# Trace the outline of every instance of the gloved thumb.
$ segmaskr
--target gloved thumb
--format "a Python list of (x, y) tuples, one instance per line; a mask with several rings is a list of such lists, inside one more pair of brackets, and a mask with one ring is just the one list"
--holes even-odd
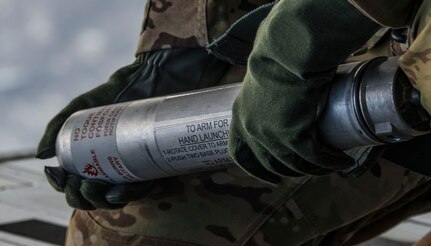
[(81, 181), (80, 192), (82, 196), (87, 201), (92, 204), (92, 206), (96, 208), (109, 209), (117, 209), (125, 206), (128, 203), (126, 202), (114, 204), (110, 203), (105, 197), (107, 192), (113, 187), (116, 186), (105, 181), (99, 180), (90, 179), (86, 179)]
[(60, 192), (64, 192), (64, 188), (66, 184), (67, 175), (63, 168), (59, 167), (55, 167), (45, 166), (44, 168), (44, 172), (50, 185), (57, 191)]
[(112, 187), (105, 195), (107, 201), (112, 204), (124, 204), (133, 201), (141, 199), (148, 195), (151, 191), (154, 185), (154, 181), (144, 181), (144, 182), (125, 184), (119, 184)]

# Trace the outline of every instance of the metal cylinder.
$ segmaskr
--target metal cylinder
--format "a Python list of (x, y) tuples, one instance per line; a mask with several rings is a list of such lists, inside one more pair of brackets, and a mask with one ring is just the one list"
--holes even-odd
[(419, 92), (412, 87), (407, 77), (399, 67), (397, 57), (387, 58), (380, 57), (369, 61), (349, 64), (339, 66), (328, 96), (325, 106), (317, 124), (321, 140), (335, 149), (344, 150), (360, 146), (366, 146), (400, 142), (408, 140), (416, 136), (430, 133), (430, 118), (428, 114), (420, 105)]
[(240, 91), (241, 83), (199, 91), (124, 103), (89, 109), (75, 113), (64, 124), (57, 138), (56, 151), (61, 166), (69, 172), (89, 178), (97, 178), (114, 183), (135, 182), (163, 177), (224, 168), (234, 163), (227, 153), (227, 143), (229, 127), (231, 119), (231, 109), (235, 98)]
[[(60, 165), (69, 172), (88, 178), (102, 179), (114, 183), (136, 182), (164, 177), (224, 168), (234, 164), (228, 153), (227, 147), (232, 105), (241, 87), (241, 83), (175, 95), (154, 98), (106, 106), (80, 111), (72, 115), (64, 124), (57, 138), (56, 151)], [(319, 131), (324, 142), (335, 148), (343, 150), (358, 146), (373, 145), (406, 140), (429, 131), (429, 119), (419, 106), (408, 102), (412, 97), (412, 89), (405, 78), (399, 79), (404, 76), (396, 64), (395, 60), (378, 59), (363, 63), (358, 63), (340, 66), (330, 89), (328, 100), (322, 105), (323, 111), (318, 122)]]

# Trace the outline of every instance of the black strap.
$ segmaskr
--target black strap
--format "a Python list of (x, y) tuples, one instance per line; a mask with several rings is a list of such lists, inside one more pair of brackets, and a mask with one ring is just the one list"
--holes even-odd
[(389, 145), (387, 149), (383, 154), (383, 158), (387, 159), (394, 163), (416, 172), (427, 176), (431, 176), (431, 134), (427, 134), (429, 135), (420, 136), (408, 141), (395, 144)]
[(257, 30), (262, 22), (267, 16), (275, 3), (274, 1), (270, 3), (266, 4), (259, 7), (250, 12), (239, 19), (221, 36), (213, 42), (207, 46), (208, 51), (218, 58), (229, 63), (236, 65), (246, 65), (249, 56), (251, 52), (256, 35)]
[(349, 169), (345, 170), (342, 172), (344, 176), (348, 176), (359, 177), (374, 166), (377, 161), (384, 152), (386, 150), (386, 146), (382, 145), (381, 146), (369, 147), (359, 147), (345, 151), (346, 154), (355, 159), (355, 166), (353, 166)]

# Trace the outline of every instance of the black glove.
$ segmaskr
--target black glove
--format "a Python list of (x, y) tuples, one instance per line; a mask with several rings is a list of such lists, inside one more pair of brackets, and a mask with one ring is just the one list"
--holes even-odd
[[(65, 121), (70, 115), (79, 110), (127, 101), (142, 99), (212, 86), (216, 85), (229, 67), (228, 64), (217, 59), (202, 48), (196, 49), (169, 49), (141, 54), (133, 64), (124, 67), (115, 72), (106, 83), (76, 98), (49, 122), (46, 131), (39, 144), (37, 158), (46, 159), (55, 156), (55, 142), (58, 132)], [(105, 181), (84, 179), (78, 176), (66, 173), (61, 167), (45, 167), (45, 173), (51, 185), (58, 191), (65, 193), (67, 201), (71, 207), (87, 210), (98, 208), (115, 209), (123, 206), (129, 202), (142, 198), (151, 190), (152, 182), (145, 182), (125, 184), (111, 184)]]
[(124, 206), (131, 201), (140, 199), (146, 196), (150, 192), (154, 182), (149, 181), (129, 184), (117, 184), (115, 185), (105, 181), (99, 180), (84, 179), (79, 176), (71, 174), (67, 174), (63, 168), (59, 167), (45, 167), (45, 174), (49, 182), (55, 190), (65, 193), (67, 203), (72, 207), (84, 210), (90, 210), (98, 208), (109, 209), (116, 209)]

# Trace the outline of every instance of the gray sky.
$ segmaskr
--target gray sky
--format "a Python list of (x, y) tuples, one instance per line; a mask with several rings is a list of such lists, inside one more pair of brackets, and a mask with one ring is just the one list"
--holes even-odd
[(72, 1), (48, 0), (27, 1), (21, 0), (0, 0), (0, 153), (21, 148), (29, 148), (36, 145), (44, 130), (46, 123), (63, 107), (74, 97), (102, 83), (117, 69), (132, 62), (134, 58), (134, 52), (138, 38), (146, 0), (129, 0), (125, 1), (105, 0), (93, 0), (89, 1), (79, 0)]

